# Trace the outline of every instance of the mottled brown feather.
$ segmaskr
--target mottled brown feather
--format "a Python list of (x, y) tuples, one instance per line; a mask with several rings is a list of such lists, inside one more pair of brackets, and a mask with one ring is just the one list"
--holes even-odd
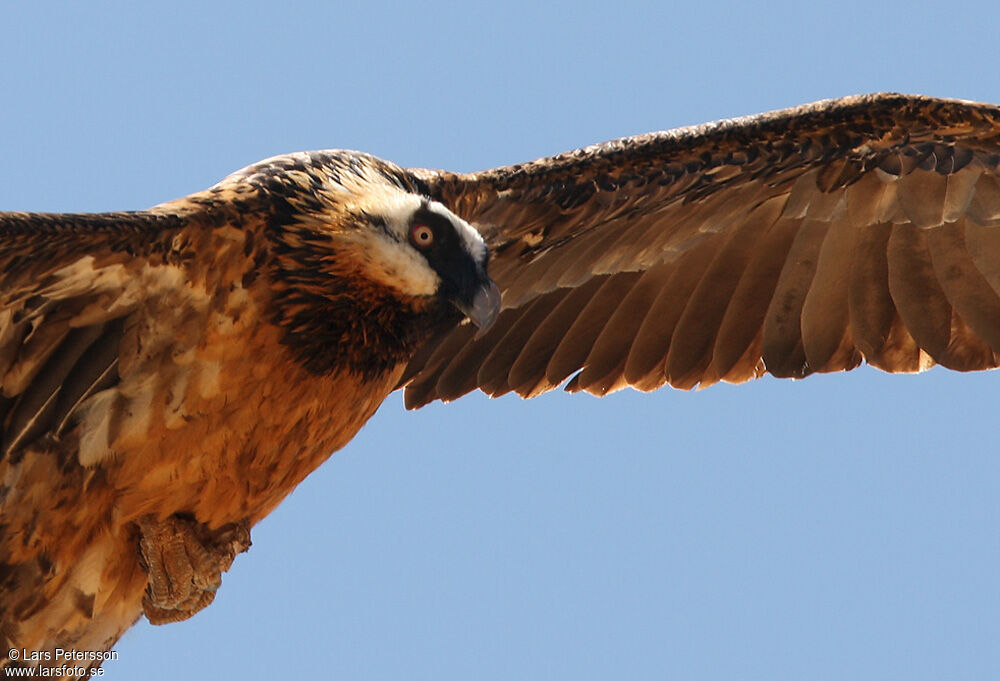
[[(331, 452), (347, 443), (393, 388), (405, 386), (408, 408), (475, 390), (532, 396), (561, 385), (599, 395), (630, 385), (647, 391), (668, 382), (682, 388), (755, 378), (764, 372), (793, 377), (854, 367), (862, 358), (887, 371), (919, 371), (936, 363), (965, 371), (997, 366), (1000, 327), (1000, 109), (988, 105), (897, 95), (871, 95), (609, 142), (538, 161), (471, 174), (404, 169), (355, 152), (309, 152), (271, 159), (238, 172), (212, 189), (138, 213), (91, 215), (0, 214), (0, 589), (0, 642), (32, 649), (109, 647), (141, 614), (144, 590), (159, 567), (139, 564), (140, 528), (182, 515), (207, 531), (260, 520)], [(395, 213), (434, 198), (480, 229), (493, 255), (489, 271), (503, 293), (503, 308), (493, 327), (480, 335), (437, 297), (406, 295), (391, 277), (408, 273), (394, 260), (376, 266), (351, 235), (361, 225), (383, 235)], [(150, 586), (158, 600), (168, 595), (160, 582)]]
[[(671, 277), (677, 270), (672, 263), (660, 263), (642, 272), (635, 284), (621, 300), (616, 302), (614, 311), (595, 340), (586, 360), (579, 380), (582, 387), (605, 378), (620, 365), (624, 357), (633, 343), (639, 327), (660, 292), (667, 290), (676, 301), (686, 297), (685, 292), (671, 285)], [(661, 322), (664, 327), (672, 327), (672, 322), (664, 317)], [(703, 251), (712, 248), (708, 245)]]
[(595, 292), (553, 351), (546, 368), (546, 377), (551, 383), (558, 385), (572, 373), (582, 367), (594, 344), (608, 320), (616, 309), (618, 302), (625, 297), (640, 277), (639, 272), (626, 272), (607, 277)]
[(769, 373), (779, 377), (801, 377), (811, 372), (811, 368), (807, 365), (801, 332), (802, 309), (816, 271), (820, 250), (827, 233), (828, 223), (806, 217), (802, 223), (789, 250), (764, 319), (761, 356)]
[(1000, 298), (973, 263), (965, 243), (965, 218), (958, 221), (944, 224), (926, 232), (928, 248), (935, 273), (945, 295), (955, 310), (968, 326), (973, 336), (985, 342), (996, 352), (1000, 352)]
[[(762, 338), (762, 328), (767, 311), (780, 275), (792, 244), (802, 225), (802, 219), (782, 217), (777, 220), (753, 248), (750, 260), (734, 292), (720, 324), (709, 372), (714, 379), (729, 376), (735, 369), (738, 376), (744, 376), (758, 364)], [(752, 346), (757, 356), (750, 358), (747, 353)]]
[[(785, 205), (786, 197), (778, 195), (754, 207), (746, 217), (737, 223), (726, 243), (718, 252), (694, 291), (672, 335), (665, 363), (667, 376), (674, 387), (688, 387), (705, 378), (704, 371), (713, 356), (713, 350), (724, 315), (754, 252), (754, 244), (759, 242), (778, 218)], [(654, 327), (657, 321), (647, 316), (644, 326)]]
[(922, 168), (900, 177), (898, 181), (898, 199), (905, 215), (912, 225), (923, 228), (933, 228), (942, 224), (947, 192), (947, 176), (933, 172), (933, 168), (927, 169)]
[(607, 366), (615, 366), (620, 362), (613, 360), (614, 356), (624, 354), (623, 379), (628, 380), (624, 375), (627, 370), (629, 358), (635, 362), (634, 367), (648, 368), (635, 383), (640, 390), (652, 390), (671, 380), (665, 363), (676, 326), (687, 308), (691, 296), (696, 289), (705, 269), (714, 258), (719, 243), (723, 240), (719, 234), (704, 235), (691, 249), (683, 260), (666, 262), (657, 266), (666, 283), (660, 291), (651, 292), (654, 296), (648, 310), (638, 310), (633, 313), (638, 330), (638, 340), (642, 345), (636, 345), (632, 339), (626, 338), (627, 345), (617, 350), (609, 346), (605, 350)]
[(820, 249), (814, 277), (803, 302), (801, 314), (801, 331), (803, 348), (809, 368), (814, 372), (827, 372), (853, 368), (860, 360), (849, 324), (849, 305), (848, 300), (851, 269), (844, 264), (851, 263), (858, 236), (862, 229), (852, 222), (846, 209), (842, 209), (831, 221)]
[(978, 270), (990, 285), (994, 292), (1000, 295), (1000, 230), (993, 226), (984, 226), (969, 218), (965, 223), (965, 244), (969, 255)]
[(478, 382), (489, 395), (498, 396), (514, 390), (517, 385), (509, 380), (512, 367), (522, 348), (533, 332), (559, 302), (559, 296), (548, 295), (539, 297), (519, 310), (519, 315), (511, 315), (513, 321), (503, 337), (492, 347), (491, 351), (482, 361), (478, 376)]
[(936, 362), (950, 368), (960, 369), (964, 368), (949, 350), (951, 331), (952, 309), (936, 277), (926, 243), (925, 231), (911, 224), (894, 225), (887, 245), (889, 290), (900, 316), (909, 332), (920, 348), (927, 352)]
[[(856, 238), (847, 291), (848, 297), (849, 321), (853, 337), (858, 349), (870, 364), (888, 371), (917, 371), (916, 354), (911, 362), (902, 366), (882, 355), (894, 323), (898, 317), (890, 294), (888, 272), (888, 241), (893, 229), (891, 223), (881, 222), (860, 230)], [(850, 211), (850, 195), (849, 191), (849, 213), (854, 224), (866, 224), (856, 222), (857, 214)]]
[[(977, 181), (974, 194), (968, 206), (968, 213), (971, 218), (981, 225), (990, 225), (1000, 218), (1000, 179), (994, 174), (983, 174)], [(990, 173), (996, 173), (996, 165), (989, 169)]]
[(546, 367), (553, 352), (583, 308), (606, 277), (592, 277), (581, 286), (571, 289), (561, 289), (545, 295), (559, 296), (559, 303), (538, 326), (520, 350), (518, 357), (511, 366), (510, 381), (515, 390), (523, 397), (533, 396), (539, 389), (556, 387), (547, 380)]

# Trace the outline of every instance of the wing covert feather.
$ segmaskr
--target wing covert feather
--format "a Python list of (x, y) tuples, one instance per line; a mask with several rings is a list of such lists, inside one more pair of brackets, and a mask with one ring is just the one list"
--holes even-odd
[[(191, 260), (186, 248), (196, 248), (213, 234), (209, 227), (226, 223), (217, 204), (192, 196), (145, 211), (132, 213), (70, 214), (0, 213), (0, 458), (15, 456), (35, 439), (45, 436), (58, 441), (93, 396), (116, 385), (126, 367), (119, 361), (131, 337), (125, 320), (149, 299), (181, 286), (180, 263)], [(181, 239), (175, 238), (190, 227), (200, 236)], [(135, 361), (139, 353), (133, 352), (124, 359)], [(178, 327), (171, 329), (179, 336), (184, 330)]]

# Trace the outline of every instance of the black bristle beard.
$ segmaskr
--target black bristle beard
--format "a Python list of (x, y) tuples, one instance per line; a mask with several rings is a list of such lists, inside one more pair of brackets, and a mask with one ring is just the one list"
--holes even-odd
[(368, 380), (379, 378), (411, 358), (419, 346), (433, 335), (458, 323), (463, 317), (454, 307), (440, 300), (404, 300), (390, 292), (380, 291), (374, 286), (358, 286), (358, 282), (348, 278), (340, 279), (323, 273), (323, 289), (294, 284), (275, 295), (276, 323), (283, 330), (282, 341), (309, 372), (318, 375), (347, 370)]

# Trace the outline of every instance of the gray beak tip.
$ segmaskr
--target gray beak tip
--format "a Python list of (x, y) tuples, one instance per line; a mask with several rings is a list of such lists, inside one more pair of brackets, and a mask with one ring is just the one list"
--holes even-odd
[(485, 332), (494, 322), (499, 314), (501, 307), (501, 293), (496, 284), (491, 280), (487, 280), (477, 291), (470, 306), (461, 308), (468, 318), (478, 329), (477, 337)]

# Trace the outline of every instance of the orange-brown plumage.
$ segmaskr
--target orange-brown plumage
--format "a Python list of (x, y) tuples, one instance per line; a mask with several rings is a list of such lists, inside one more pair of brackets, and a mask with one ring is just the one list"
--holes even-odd
[[(238, 172), (209, 190), (143, 212), (96, 215), (0, 214), (0, 644), (42, 650), (59, 645), (95, 650), (109, 647), (143, 612), (155, 623), (185, 618), (207, 604), (251, 528), (328, 456), (348, 442), (390, 392), (404, 386), (409, 407), (474, 391), (532, 396), (559, 386), (601, 394), (628, 386), (644, 390), (741, 382), (764, 374), (797, 377), (871, 364), (888, 371), (919, 371), (938, 363), (959, 370), (989, 369), (1000, 364), (1000, 109), (986, 105), (895, 95), (877, 95), (819, 103), (782, 112), (611, 142), (535, 162), (467, 175), (401, 168), (355, 152), (314, 152), (277, 157)], [(501, 303), (485, 274), (486, 259), (504, 297)], [(462, 315), (489, 329), (477, 334)]]
[[(102, 651), (143, 613), (156, 623), (186, 618), (211, 601), (221, 573), (247, 542), (237, 537), (269, 513), (316, 466), (349, 441), (396, 386), (414, 345), (434, 331), (461, 318), (447, 300), (476, 293), (462, 290), (444, 296), (428, 288), (439, 274), (419, 261), (378, 230), (406, 228), (382, 222), (407, 221), (428, 202), (408, 195), (391, 179), (392, 166), (347, 155), (372, 186), (371, 201), (323, 203), (309, 184), (310, 159), (297, 159), (272, 178), (266, 165), (255, 180), (237, 174), (209, 191), (157, 207), (148, 213), (85, 217), (12, 215), (4, 219), (3, 333), (0, 337), (3, 376), (0, 549), (0, 631), (7, 648), (50, 650), (58, 646)], [(396, 288), (375, 275), (415, 263)], [(461, 251), (453, 257), (481, 274), (483, 265)], [(449, 229), (443, 216), (436, 229)], [(191, 581), (176, 590), (177, 579)]]

